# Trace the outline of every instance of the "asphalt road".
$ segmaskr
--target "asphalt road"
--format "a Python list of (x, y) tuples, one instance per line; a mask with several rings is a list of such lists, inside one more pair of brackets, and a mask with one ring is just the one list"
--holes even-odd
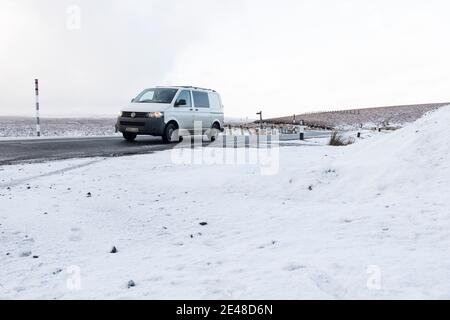
[(133, 143), (128, 143), (121, 137), (110, 137), (90, 138), (69, 138), (10, 140), (0, 141), (0, 165), (11, 164), (22, 162), (32, 162), (48, 160), (58, 160), (75, 158), (98, 157), (110, 157), (141, 154), (170, 149), (172, 145), (163, 144), (161, 138), (153, 137), (140, 137)]
[[(114, 157), (150, 153), (170, 149), (177, 145), (168, 145), (163, 143), (161, 138), (144, 136), (138, 137), (136, 141), (132, 143), (127, 142), (120, 136), (116, 137), (55, 138), (4, 140), (0, 140), (0, 165), (6, 165), (25, 162), (36, 162), (54, 160), (59, 160), (77, 158), (100, 157)], [(310, 133), (310, 132), (305, 134), (305, 138), (318, 137), (324, 136), (323, 132)], [(203, 145), (209, 145), (205, 141)]]

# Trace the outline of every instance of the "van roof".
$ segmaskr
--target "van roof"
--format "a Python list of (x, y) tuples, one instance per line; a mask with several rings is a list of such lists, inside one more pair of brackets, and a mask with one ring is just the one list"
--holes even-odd
[(192, 86), (159, 86), (156, 88), (179, 88), (186, 89), (201, 90), (213, 92), (217, 92), (215, 90), (204, 88)]

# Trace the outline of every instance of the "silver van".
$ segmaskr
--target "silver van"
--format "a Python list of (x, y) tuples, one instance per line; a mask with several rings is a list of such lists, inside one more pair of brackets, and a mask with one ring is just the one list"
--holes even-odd
[(144, 90), (135, 98), (131, 102), (126, 108), (122, 109), (116, 125), (117, 130), (123, 134), (124, 139), (131, 142), (135, 140), (138, 135), (143, 135), (162, 136), (164, 143), (169, 143), (181, 141), (183, 135), (193, 134), (201, 128), (202, 134), (206, 134), (211, 141), (215, 140), (219, 132), (224, 131), (224, 108), (219, 94), (213, 90), (186, 86), (184, 87), (158, 87)]

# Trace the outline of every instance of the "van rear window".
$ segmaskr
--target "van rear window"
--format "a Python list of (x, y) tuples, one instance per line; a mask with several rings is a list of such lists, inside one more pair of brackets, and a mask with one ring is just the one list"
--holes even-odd
[(193, 94), (195, 107), (202, 108), (209, 108), (210, 106), (208, 94), (204, 92), (194, 91), (193, 90)]

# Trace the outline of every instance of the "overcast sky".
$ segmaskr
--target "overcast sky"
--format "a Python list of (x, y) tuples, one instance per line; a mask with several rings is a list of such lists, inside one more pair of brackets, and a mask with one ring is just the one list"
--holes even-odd
[(253, 116), (261, 108), (266, 116), (287, 115), (309, 111), (403, 104), (450, 101), (450, 2), (429, 0), (387, 1), (287, 0), (270, 1), (252, 0), (233, 1), (217, 0), (140, 1), (136, 0), (0, 0), (0, 115), (34, 115), (34, 78), (39, 77), (41, 85), (41, 107), (43, 116), (62, 115), (80, 116), (101, 115), (114, 115), (144, 88), (160, 85), (196, 85), (215, 89), (221, 93), (228, 116)]

